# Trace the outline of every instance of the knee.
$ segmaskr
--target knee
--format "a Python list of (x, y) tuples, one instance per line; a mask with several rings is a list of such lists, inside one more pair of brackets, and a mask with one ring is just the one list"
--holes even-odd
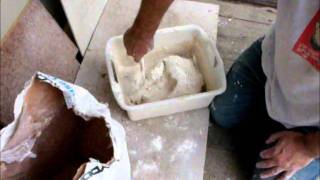
[(209, 119), (221, 127), (229, 129), (234, 127), (238, 124), (237, 121), (238, 121), (237, 117), (235, 117), (233, 112), (231, 111), (233, 110), (232, 107), (229, 107), (222, 103), (219, 99), (219, 97), (216, 97), (211, 103), (209, 107), (210, 111), (211, 119)]

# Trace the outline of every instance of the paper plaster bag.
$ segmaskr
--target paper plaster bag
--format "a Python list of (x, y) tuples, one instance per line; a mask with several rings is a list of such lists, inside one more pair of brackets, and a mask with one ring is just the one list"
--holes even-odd
[(14, 107), (14, 121), (0, 131), (1, 144), (0, 148), (1, 154), (0, 158), (1, 164), (1, 179), (84, 179), (97, 180), (104, 179), (125, 180), (130, 179), (131, 171), (126, 142), (124, 129), (119, 123), (112, 119), (107, 105), (98, 102), (87, 90), (54, 77), (38, 72), (34, 76), (21, 93), (17, 96)]

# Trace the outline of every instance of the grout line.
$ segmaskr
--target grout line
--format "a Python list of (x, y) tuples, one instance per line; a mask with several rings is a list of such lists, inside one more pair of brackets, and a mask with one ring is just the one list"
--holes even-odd
[(101, 19), (105, 11), (108, 4), (108, 0), (106, 0), (105, 5), (103, 8), (102, 13), (101, 13), (97, 23), (92, 33), (89, 41), (87, 47), (86, 46), (83, 56), (83, 60), (85, 56), (87, 51), (91, 49), (89, 49), (91, 43), (96, 31), (98, 26), (99, 26)]
[(229, 18), (233, 19), (240, 20), (248, 22), (260, 24), (267, 25), (271, 25), (274, 23), (272, 22), (268, 23), (266, 22), (262, 22), (251, 20), (249, 20), (241, 18), (230, 16), (221, 15), (219, 14), (220, 17)]

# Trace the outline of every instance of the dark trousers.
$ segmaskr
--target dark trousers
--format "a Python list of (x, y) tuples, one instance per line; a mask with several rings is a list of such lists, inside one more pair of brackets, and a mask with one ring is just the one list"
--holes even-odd
[[(281, 124), (270, 118), (267, 112), (265, 100), (265, 89), (266, 77), (262, 69), (261, 60), (261, 45), (262, 39), (259, 39), (240, 55), (227, 74), (227, 90), (221, 95), (216, 97), (210, 106), (211, 116), (215, 123), (222, 127), (231, 128), (234, 135), (234, 140), (236, 148), (240, 154), (242, 162), (247, 165), (247, 166), (252, 173), (252, 179), (259, 179), (259, 173), (262, 169), (255, 169), (255, 163), (260, 160), (259, 157), (259, 152), (268, 147), (264, 143), (269, 136), (276, 132), (287, 130), (298, 131), (298, 132), (307, 133), (320, 130), (316, 127), (300, 127), (292, 129), (287, 129)], [(320, 172), (320, 159), (314, 161), (306, 167), (295, 174), (291, 179), (304, 180), (312, 180), (319, 176)], [(270, 179), (275, 179), (275, 177)]]

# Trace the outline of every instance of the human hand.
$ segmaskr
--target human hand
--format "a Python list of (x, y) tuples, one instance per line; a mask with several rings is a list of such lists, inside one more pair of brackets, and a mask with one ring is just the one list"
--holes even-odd
[(142, 57), (153, 48), (153, 33), (145, 32), (142, 31), (136, 28), (131, 28), (127, 30), (127, 31), (124, 35), (123, 41), (127, 51), (127, 54), (133, 57), (136, 62), (139, 62)]
[(301, 133), (288, 131), (284, 131), (277, 133), (273, 134), (267, 139), (266, 143), (269, 144), (276, 142), (274, 146), (261, 152), (260, 155), (263, 160), (257, 163), (255, 167), (267, 169), (260, 174), (260, 178), (266, 178), (275, 176), (279, 175), (279, 180), (288, 179), (293, 176), (296, 172), (305, 167), (315, 158), (309, 153), (306, 141), (305, 135)]

